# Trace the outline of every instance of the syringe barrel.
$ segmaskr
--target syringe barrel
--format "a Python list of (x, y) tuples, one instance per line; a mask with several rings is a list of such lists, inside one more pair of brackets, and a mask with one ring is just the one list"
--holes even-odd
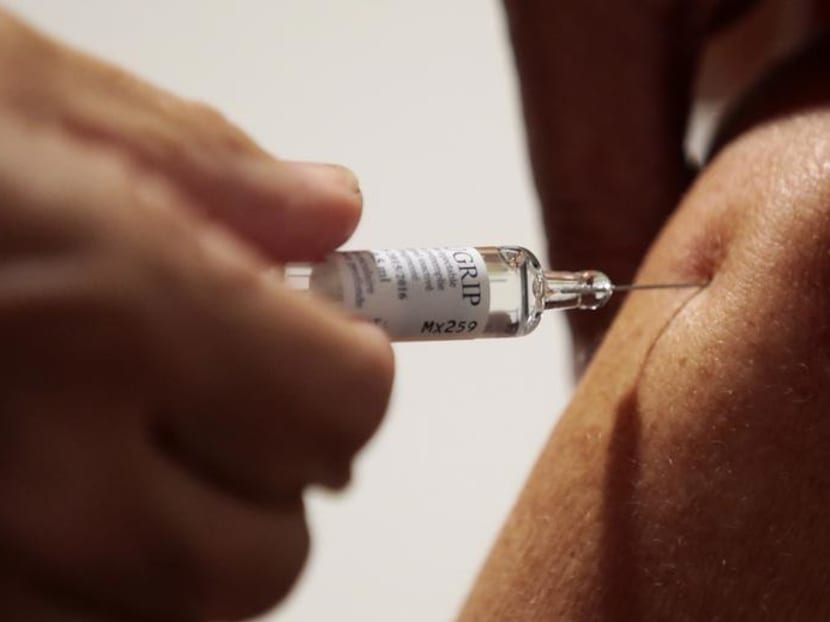
[[(309, 290), (341, 306), (344, 310), (379, 324), (395, 340), (435, 340), (522, 336), (534, 330), (546, 308), (582, 308), (588, 290), (552, 291), (537, 258), (527, 249), (517, 246), (478, 246), (337, 252), (316, 264), (292, 264), (286, 267), (286, 280), (291, 287)], [(551, 282), (574, 285), (577, 281), (563, 277), (570, 274), (601, 274), (597, 273), (560, 273), (560, 279)]]

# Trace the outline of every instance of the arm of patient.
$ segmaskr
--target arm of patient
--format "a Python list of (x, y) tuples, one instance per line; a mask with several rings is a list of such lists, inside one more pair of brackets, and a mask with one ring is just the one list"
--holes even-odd
[(489, 558), (462, 614), (462, 620), (605, 620), (830, 620), (830, 371), (830, 111), (814, 108), (752, 129), (726, 148), (698, 181), (651, 250), (638, 280), (656, 282), (711, 280), (707, 289), (642, 292), (627, 301), (548, 443)]

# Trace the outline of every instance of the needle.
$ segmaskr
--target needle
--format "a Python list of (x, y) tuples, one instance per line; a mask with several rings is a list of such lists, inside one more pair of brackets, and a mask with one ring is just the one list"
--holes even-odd
[(662, 283), (660, 284), (635, 284), (613, 285), (612, 288), (615, 291), (645, 290), (650, 289), (668, 289), (691, 288), (704, 288), (709, 283), (670, 283), (668, 284)]

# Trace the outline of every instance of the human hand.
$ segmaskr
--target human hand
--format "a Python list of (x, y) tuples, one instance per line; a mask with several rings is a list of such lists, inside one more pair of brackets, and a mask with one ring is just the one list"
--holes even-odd
[(5, 618), (24, 620), (188, 620), (235, 619), (261, 612), (286, 593), (303, 562), (308, 545), (301, 494), (310, 483), (340, 488), (348, 480), (350, 460), (377, 425), (388, 399), (392, 373), (391, 351), (384, 336), (371, 326), (355, 323), (288, 290), (265, 275), (268, 259), (313, 259), (349, 236), (359, 216), (360, 198), (352, 176), (340, 168), (309, 169), (275, 161), (215, 113), (160, 92), (119, 71), (66, 49), (0, 14), (0, 472), (0, 594)]
[[(742, 66), (745, 75), (764, 68), (754, 61), (765, 58), (776, 35), (741, 38), (735, 45), (722, 39), (727, 26), (755, 27), (757, 22), (780, 22), (792, 30), (793, 21), (777, 14), (799, 9), (806, 26), (820, 25), (821, 0), (756, 2), (752, 0), (676, 0), (617, 2), (601, 0), (505, 0), (520, 79), (530, 147), (536, 182), (543, 205), (552, 263), (562, 269), (598, 268), (608, 272), (616, 282), (630, 282), (648, 246), (697, 172), (687, 162), (684, 146), (698, 70), (714, 39), (719, 46), (707, 57), (716, 73), (721, 67), (721, 82), (733, 88), (737, 78), (722, 68)], [(575, 313), (569, 317), (577, 352), (577, 368), (584, 367), (617, 308), (613, 305), (597, 314)]]

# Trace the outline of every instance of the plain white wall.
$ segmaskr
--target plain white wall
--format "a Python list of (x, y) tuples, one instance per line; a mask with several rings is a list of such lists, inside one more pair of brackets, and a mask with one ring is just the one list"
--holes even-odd
[[(345, 162), (360, 175), (365, 197), (365, 218), (349, 248), (508, 243), (543, 249), (539, 220), (524, 153), (523, 135), (510, 54), (499, 5), (495, 0), (164, 0), (84, 0), (0, 0), (44, 29), (177, 92), (215, 105), (275, 153), (294, 158)], [(404, 344), (397, 346), (397, 383), (387, 422), (359, 459), (350, 489), (337, 496), (314, 492), (307, 497), (314, 542), (310, 560), (294, 594), (266, 619), (287, 622), (331, 620), (399, 622), (452, 619), (569, 392), (566, 339), (561, 317), (548, 317), (536, 333), (524, 339), (443, 344)]]

